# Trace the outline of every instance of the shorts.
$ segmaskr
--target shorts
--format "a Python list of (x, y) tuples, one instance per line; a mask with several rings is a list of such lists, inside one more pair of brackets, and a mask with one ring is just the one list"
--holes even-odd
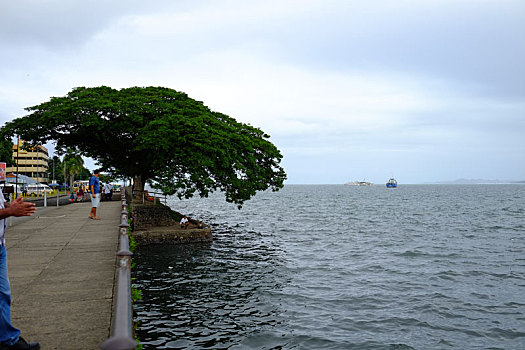
[(94, 208), (98, 208), (100, 204), (100, 193), (98, 193), (94, 199), (93, 194), (91, 194), (91, 199), (92, 207)]

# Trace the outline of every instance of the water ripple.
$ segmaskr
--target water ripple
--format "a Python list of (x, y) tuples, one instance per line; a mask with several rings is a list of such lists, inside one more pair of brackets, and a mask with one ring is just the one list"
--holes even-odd
[(215, 237), (213, 244), (140, 247), (136, 255), (135, 285), (143, 291), (143, 299), (135, 304), (136, 320), (140, 322), (139, 336), (147, 349), (525, 349), (525, 260), (524, 217), (525, 209), (525, 186), (430, 186), (401, 186), (395, 190), (387, 190), (378, 186), (363, 188), (344, 186), (287, 186), (279, 193), (263, 192), (239, 211), (216, 194), (207, 200), (195, 199), (171, 202), (175, 209), (212, 225)]

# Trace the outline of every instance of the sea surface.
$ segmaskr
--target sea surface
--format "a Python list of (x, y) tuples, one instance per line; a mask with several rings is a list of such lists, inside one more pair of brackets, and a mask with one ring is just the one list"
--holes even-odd
[(525, 349), (525, 185), (401, 185), (396, 189), (388, 189), (381, 185), (368, 187), (333, 185), (286, 185), (280, 192), (261, 192), (239, 210), (219, 193), (205, 199), (169, 200), (169, 205), (175, 210), (211, 225), (214, 236), (213, 244), (140, 246), (136, 253), (134, 270), (135, 286), (143, 291), (143, 299), (135, 303), (135, 320), (140, 322), (137, 333), (145, 349)]

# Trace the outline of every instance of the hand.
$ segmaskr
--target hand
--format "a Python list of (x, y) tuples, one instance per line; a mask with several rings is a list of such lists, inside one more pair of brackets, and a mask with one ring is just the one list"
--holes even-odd
[(12, 216), (18, 217), (23, 216), (31, 216), (36, 210), (35, 204), (31, 202), (24, 202), (24, 198), (23, 197), (19, 197), (12, 202), (9, 207), (11, 217)]

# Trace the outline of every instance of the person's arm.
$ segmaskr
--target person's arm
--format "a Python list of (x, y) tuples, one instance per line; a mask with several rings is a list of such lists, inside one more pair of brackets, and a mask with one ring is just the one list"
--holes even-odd
[(0, 219), (4, 219), (10, 216), (20, 217), (21, 216), (31, 216), (36, 211), (35, 204), (31, 202), (24, 202), (23, 198), (21, 197), (16, 199), (11, 203), (5, 203), (5, 208), (0, 210)]
[(90, 187), (91, 193), (94, 199), (96, 196), (95, 192), (94, 194), (95, 189), (94, 191), (94, 185), (91, 185)]

